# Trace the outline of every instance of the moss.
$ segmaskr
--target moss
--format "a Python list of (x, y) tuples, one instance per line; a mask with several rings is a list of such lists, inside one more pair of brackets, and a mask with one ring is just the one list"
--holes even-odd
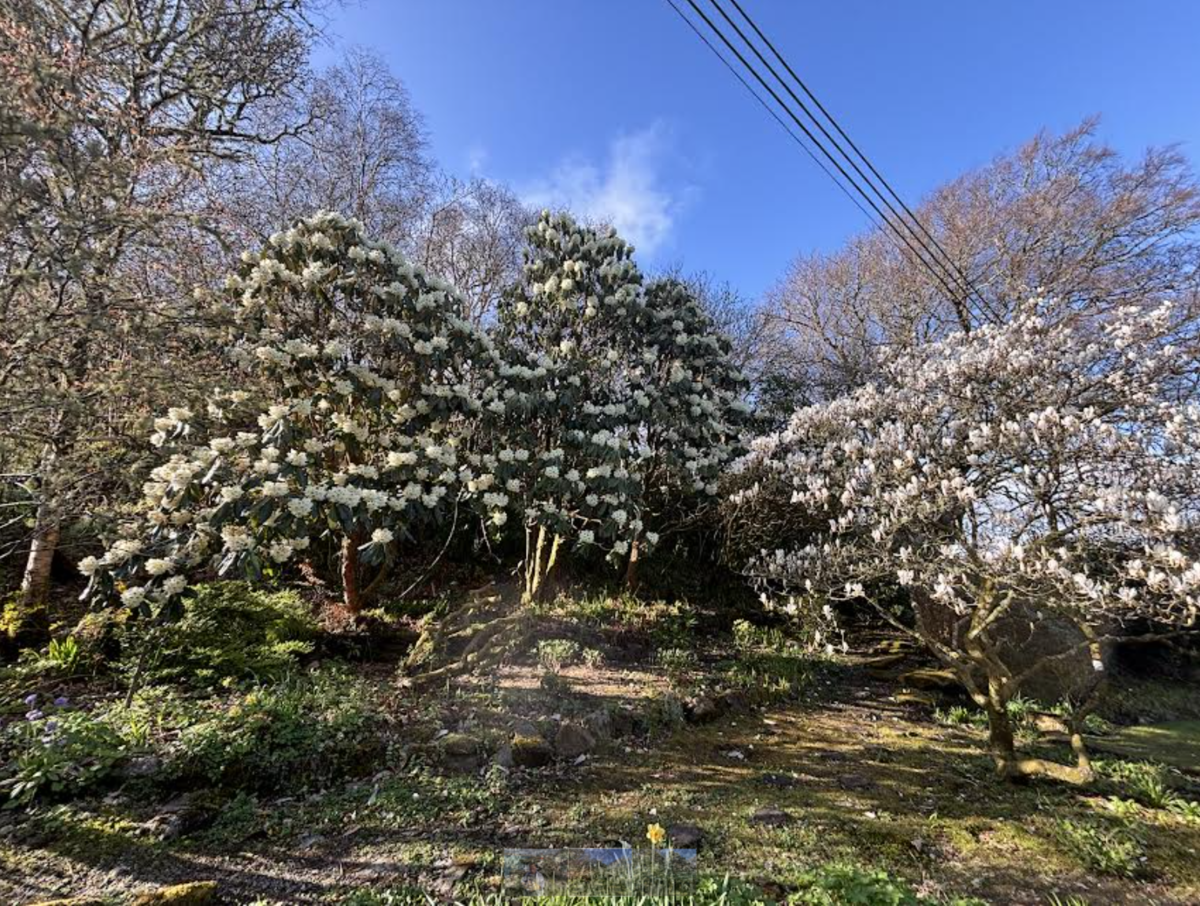
[(1130, 758), (1167, 764), (1185, 771), (1196, 771), (1200, 763), (1200, 719), (1141, 726), (1127, 727), (1109, 735), (1088, 739), (1092, 748), (1101, 752), (1109, 752)]
[(159, 904), (172, 904), (172, 906), (204, 906), (217, 902), (218, 886), (215, 881), (199, 881), (164, 887), (154, 891), (140, 895), (133, 900), (131, 906), (159, 906)]

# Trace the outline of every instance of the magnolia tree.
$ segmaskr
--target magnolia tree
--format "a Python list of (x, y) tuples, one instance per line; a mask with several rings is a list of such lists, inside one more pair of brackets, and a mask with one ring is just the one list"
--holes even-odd
[[(791, 534), (794, 544), (781, 546), (767, 538), (747, 569), (780, 606), (794, 608), (807, 597), (872, 603), (897, 628), (914, 635), (954, 672), (990, 721), (990, 747), (1000, 772), (1009, 778), (1039, 773), (1085, 781), (1092, 773), (1079, 728), (1104, 678), (1103, 645), (1131, 631), (1160, 633), (1194, 628), (1200, 594), (1197, 530), (1200, 499), (1200, 407), (1196, 400), (1197, 359), (1193, 325), (1169, 308), (1119, 310), (1086, 325), (1035, 299), (1010, 324), (951, 336), (888, 364), (886, 390), (872, 385), (830, 403), (799, 410), (784, 431), (759, 439), (739, 466), (741, 486), (730, 502), (735, 518), (752, 534), (765, 513), (767, 525)], [(1071, 767), (1017, 756), (1006, 706), (1033, 675), (1079, 653), (1090, 655), (1093, 677), (1078, 694), (1072, 732), (1077, 764)], [(1044, 636), (1054, 622), (1076, 626), (1072, 640), (1030, 663), (1023, 663), (1009, 631), (1015, 622)], [(889, 607), (898, 586), (911, 609)]]
[(344, 605), (352, 614), (361, 608), (360, 573), (368, 567), (382, 568), (394, 554), (394, 542), (454, 523), (461, 505), (481, 505), (480, 494), (493, 484), (483, 457), (471, 452), (472, 439), (490, 405), (501, 405), (494, 373), (500, 357), (489, 340), (456, 315), (462, 304), (450, 287), (408, 263), (388, 245), (365, 240), (360, 223), (323, 212), (272, 238), (260, 253), (245, 255), (242, 270), (228, 280), (224, 298), (212, 301), (223, 317), (235, 388), (218, 394), (203, 413), (175, 407), (156, 422), (152, 441), (164, 454), (144, 488), (143, 513), (101, 558), (87, 558), (80, 567), (91, 579), (86, 595), (119, 598), (126, 606), (151, 614), (172, 609), (195, 572), (216, 565), (220, 572), (257, 577), (302, 555), (316, 540), (330, 538), (340, 543)]

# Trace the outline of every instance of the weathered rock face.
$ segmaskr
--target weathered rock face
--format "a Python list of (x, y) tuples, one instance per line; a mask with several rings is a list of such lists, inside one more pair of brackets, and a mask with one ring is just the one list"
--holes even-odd
[(692, 703), (687, 716), (692, 723), (703, 724), (711, 722), (722, 716), (726, 711), (725, 701), (719, 696), (707, 695), (698, 698)]
[[(1001, 639), (1001, 657), (1011, 671), (1019, 673), (1039, 663), (1045, 665), (1025, 681), (1020, 691), (1022, 695), (1049, 706), (1083, 691), (1093, 678), (1094, 670), (1092, 658), (1086, 646), (1080, 647), (1084, 640), (1082, 632), (1068, 620), (1054, 617), (1039, 619), (1026, 606), (1015, 607), (1012, 617), (998, 621), (995, 634)], [(1111, 660), (1111, 650), (1106, 646), (1102, 654), (1102, 664), (1107, 669)], [(1047, 660), (1068, 651), (1074, 651), (1071, 655), (1062, 659)]]
[(483, 744), (478, 738), (466, 733), (450, 733), (441, 739), (439, 743), (444, 765), (451, 770), (462, 773), (470, 773), (479, 769), (483, 761)]
[(165, 887), (139, 896), (133, 900), (133, 906), (154, 906), (170, 904), (174, 906), (205, 906), (218, 903), (218, 884), (214, 881), (199, 881)]
[(584, 717), (584, 725), (595, 739), (598, 745), (602, 745), (612, 739), (614, 731), (612, 718), (607, 708), (600, 708)]
[(553, 751), (547, 742), (540, 736), (531, 736), (519, 735), (514, 737), (511, 744), (513, 764), (518, 767), (541, 767), (547, 765), (553, 758)]
[[(1081, 691), (1092, 678), (1093, 668), (1091, 656), (1087, 649), (1078, 647), (1083, 640), (1083, 634), (1069, 620), (1051, 615), (1038, 616), (1034, 607), (1018, 603), (991, 627), (992, 636), (998, 640), (1000, 658), (1013, 673), (1020, 673), (1040, 662), (1046, 664), (1023, 684), (1020, 694), (1046, 704), (1053, 704)], [(944, 643), (951, 643), (957, 617), (946, 607), (924, 596), (913, 596), (923, 630)], [(1070, 650), (1077, 651), (1072, 656), (1050, 661), (1046, 659)], [(1111, 651), (1106, 647), (1102, 657), (1107, 669), (1111, 660)]]
[(554, 750), (559, 757), (572, 759), (591, 752), (596, 748), (596, 741), (592, 734), (583, 726), (565, 721), (560, 727), (554, 739)]
[(900, 674), (899, 680), (906, 688), (919, 690), (955, 692), (961, 690), (962, 686), (958, 678), (954, 672), (947, 669), (919, 668)]

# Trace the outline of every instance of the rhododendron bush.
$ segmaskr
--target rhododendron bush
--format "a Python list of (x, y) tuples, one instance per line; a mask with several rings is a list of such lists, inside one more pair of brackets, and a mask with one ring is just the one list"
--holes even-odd
[[(363, 606), (359, 582), (369, 567), (378, 576), (402, 543), (450, 534), (476, 516), (494, 537), (520, 527), (526, 532), (526, 593), (535, 595), (566, 541), (575, 551), (603, 550), (616, 563), (658, 542), (649, 521), (673, 508), (694, 513), (716, 495), (718, 470), (739, 451), (739, 435), (748, 418), (741, 379), (708, 321), (679, 287), (645, 289), (630, 248), (620, 238), (577, 227), (569, 218), (544, 215), (531, 232), (525, 279), (507, 294), (496, 339), (463, 320), (457, 292), (386, 245), (366, 239), (358, 222), (323, 212), (274, 237), (228, 280), (222, 297), (204, 300), (231, 365), (228, 384), (202, 412), (176, 406), (157, 420), (152, 441), (163, 457), (145, 484), (141, 511), (104, 554), (80, 564), (91, 580), (86, 594), (150, 614), (172, 614), (192, 578), (210, 569), (255, 578), (284, 570), (318, 542), (338, 542), (344, 605), (353, 614)], [(648, 469), (656, 485), (652, 499), (645, 493)]]
[(672, 508), (694, 514), (716, 496), (719, 471), (737, 453), (750, 411), (744, 402), (745, 382), (728, 359), (729, 347), (679, 283), (657, 282), (645, 287), (629, 246), (610, 230), (603, 234), (574, 222), (569, 216), (544, 214), (530, 230), (523, 280), (501, 301), (499, 340), (513, 364), (505, 374), (526, 389), (525, 407), (505, 412), (505, 433), (537, 463), (526, 484), (512, 486), (527, 525), (527, 592), (535, 595), (565, 540), (580, 548), (602, 547), (614, 561), (635, 560), (639, 551), (653, 548), (662, 532), (679, 518)]
[[(1197, 503), (1200, 499), (1200, 406), (1197, 402), (1195, 325), (1166, 305), (1152, 311), (1130, 307), (1092, 322), (1035, 299), (1010, 324), (955, 335), (890, 362), (883, 383), (796, 413), (784, 431), (758, 439), (740, 466), (730, 517), (761, 545), (747, 568), (771, 601), (793, 611), (811, 600), (870, 602), (895, 626), (917, 637), (952, 670), (990, 719), (992, 751), (1003, 775), (1046, 773), (1085, 780), (1091, 770), (1078, 728), (1104, 678), (1103, 644), (1134, 626), (1153, 633), (1195, 626), (1200, 595)], [(1006, 706), (1034, 674), (1081, 652), (1091, 657), (1093, 677), (1077, 695), (1074, 741), (1079, 764), (1071, 768), (1016, 756)], [(1054, 623), (1069, 623), (1075, 632), (1061, 650), (1027, 663), (1018, 657), (1009, 632), (1015, 622), (1035, 634)]]
[(457, 505), (488, 485), (483, 458), (469, 451), (472, 433), (499, 392), (493, 373), (499, 355), (489, 340), (460, 318), (453, 289), (406, 262), (390, 247), (364, 240), (359, 223), (322, 213), (271, 239), (261, 253), (245, 255), (243, 271), (228, 280), (226, 297), (218, 304), (234, 367), (230, 389), (215, 396), (204, 413), (175, 408), (158, 420), (152, 441), (165, 455), (145, 486), (144, 520), (132, 523), (101, 559), (85, 559), (80, 568), (92, 577), (88, 594), (120, 597), (125, 605), (147, 611), (167, 609), (187, 586), (188, 574), (216, 563), (220, 572), (260, 577), (265, 567), (282, 567), (327, 533), (341, 540), (345, 606), (358, 610), (358, 562), (382, 563), (394, 540), (449, 521)]

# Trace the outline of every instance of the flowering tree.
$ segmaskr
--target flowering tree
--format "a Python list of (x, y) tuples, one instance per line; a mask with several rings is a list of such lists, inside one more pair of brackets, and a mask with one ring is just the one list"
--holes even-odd
[[(750, 532), (758, 514), (772, 513), (770, 525), (793, 536), (797, 543), (778, 547), (767, 539), (748, 569), (765, 589), (793, 598), (814, 594), (871, 603), (898, 628), (914, 635), (953, 671), (989, 717), (991, 749), (1001, 774), (1011, 777), (1042, 773), (1079, 781), (1092, 775), (1079, 727), (1103, 679), (1102, 647), (1132, 622), (1157, 632), (1194, 627), (1200, 598), (1197, 522), (1200, 497), (1200, 406), (1196, 399), (1196, 326), (1165, 304), (1148, 316), (1143, 309), (1121, 309), (1091, 323), (1035, 299), (1008, 325), (954, 335), (888, 364), (886, 390), (872, 385), (830, 403), (799, 410), (784, 431), (760, 439), (740, 466), (742, 486), (730, 504)], [(1082, 651), (1091, 656), (1094, 677), (1080, 697), (1072, 729), (1078, 764), (1070, 767), (1017, 756), (1006, 706), (1033, 674)], [(1073, 623), (1080, 634), (1060, 650), (1021, 668), (1005, 625), (1018, 620), (1038, 633), (1056, 619)], [(880, 592), (899, 586), (908, 594), (910, 614), (885, 606)]]
[(629, 367), (642, 311), (642, 276), (632, 260), (632, 249), (610, 231), (606, 236), (578, 225), (569, 216), (544, 213), (529, 230), (523, 280), (510, 291), (499, 307), (499, 337), (510, 361), (503, 374), (509, 382), (503, 407), (496, 405), (509, 446), (496, 455), (503, 488), (494, 493), (494, 502), (502, 507), (512, 501), (523, 516), (527, 538), (526, 595), (535, 595), (554, 566), (564, 540), (582, 549), (597, 545), (616, 561), (628, 553), (631, 542), (644, 534), (641, 516), (642, 479), (638, 427), (651, 401), (640, 380), (641, 369)]
[(209, 565), (255, 577), (290, 560), (320, 537), (339, 540), (344, 604), (350, 613), (360, 610), (359, 564), (380, 565), (391, 556), (393, 541), (450, 520), (460, 504), (486, 487), (477, 470), (483, 459), (469, 452), (472, 434), (499, 393), (491, 374), (499, 356), (489, 340), (456, 315), (460, 304), (451, 288), (408, 263), (387, 245), (364, 240), (360, 223), (323, 212), (272, 238), (260, 253), (245, 255), (242, 271), (228, 279), (226, 296), (215, 303), (225, 318), (229, 349), (241, 387), (218, 394), (203, 414), (176, 407), (156, 421), (153, 442), (165, 456), (145, 486), (144, 514), (101, 558), (87, 558), (80, 568), (91, 577), (87, 595), (116, 596), (127, 606), (149, 613), (171, 608), (187, 585), (189, 572)]
[(644, 294), (643, 327), (639, 332), (644, 366), (638, 375), (649, 404), (643, 411), (642, 442), (648, 453), (646, 465), (646, 522), (661, 532), (683, 525), (713, 511), (721, 477), (734, 459), (745, 452), (744, 440), (755, 424), (751, 408), (747, 403), (748, 382), (733, 361), (729, 339), (718, 330), (685, 282), (666, 278), (649, 284)]

